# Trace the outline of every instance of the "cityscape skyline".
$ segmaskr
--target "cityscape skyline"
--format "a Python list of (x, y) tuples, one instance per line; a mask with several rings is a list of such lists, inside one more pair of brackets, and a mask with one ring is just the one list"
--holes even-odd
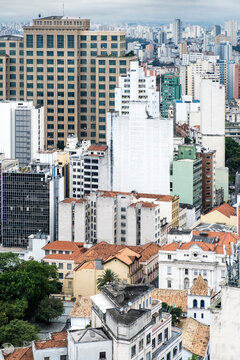
[[(133, 0), (130, 3), (125, 0), (114, 2), (107, 0), (100, 2), (96, 0), (92, 0), (83, 4), (78, 3), (74, 0), (65, 1), (53, 1), (49, 4), (46, 0), (41, 1), (37, 0), (30, 1), (26, 0), (20, 3), (15, 0), (11, 1), (11, 8), (8, 2), (4, 0), (1, 7), (1, 15), (0, 20), (29, 21), (29, 18), (37, 18), (39, 13), (43, 16), (48, 16), (49, 14), (62, 15), (63, 13), (67, 16), (78, 13), (81, 18), (90, 18), (92, 22), (96, 21), (111, 22), (135, 22), (166, 23), (175, 18), (180, 18), (184, 22), (197, 22), (208, 24), (220, 23), (230, 18), (238, 20), (236, 16), (237, 11), (240, 10), (240, 4), (235, 0), (231, 0), (226, 3), (222, 0), (218, 1), (215, 0), (210, 3), (206, 0), (196, 1), (185, 0), (180, 2), (175, 0), (168, 1), (168, 5), (162, 0), (149, 0), (151, 1), (141, 0), (137, 1)], [(15, 15), (12, 14), (12, 6), (15, 10)]]

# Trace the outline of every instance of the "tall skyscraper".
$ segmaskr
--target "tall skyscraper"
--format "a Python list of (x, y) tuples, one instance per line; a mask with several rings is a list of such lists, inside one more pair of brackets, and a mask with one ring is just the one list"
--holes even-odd
[(0, 103), (0, 112), (1, 116), (0, 127), (0, 150), (5, 153), (6, 157), (13, 159), (18, 159), (19, 165), (20, 167), (27, 166), (36, 156), (37, 152), (44, 149), (44, 111), (42, 106), (35, 107), (32, 102), (25, 102), (5, 101)]
[(173, 41), (175, 45), (179, 45), (177, 44), (181, 43), (182, 39), (182, 23), (180, 19), (175, 19), (173, 23)]
[(224, 26), (225, 34), (229, 37), (230, 37), (232, 45), (235, 46), (237, 45), (237, 35), (238, 25), (236, 20), (228, 20), (224, 22)]
[(81, 139), (87, 138), (94, 142), (106, 143), (106, 112), (114, 109), (114, 90), (117, 85), (118, 77), (127, 73), (132, 57), (125, 57), (125, 32), (117, 31), (90, 31), (90, 23), (89, 19), (72, 18), (64, 16), (49, 16), (49, 17), (33, 19), (33, 25), (24, 27), (24, 37), (0, 36), (0, 67), (2, 74), (0, 81), (0, 100), (24, 100), (33, 101), (34, 105), (44, 105), (45, 131), (45, 146), (49, 148), (58, 146), (63, 147), (69, 134), (74, 133)]
[(219, 35), (220, 33), (221, 35), (221, 26), (219, 25), (214, 25), (213, 30), (213, 36), (215, 37)]
[(137, 63), (133, 62), (131, 65), (130, 73), (119, 81), (120, 89), (116, 89), (116, 113), (108, 113), (107, 124), (107, 142), (109, 149), (110, 183), (110, 189), (116, 191), (126, 191), (130, 192), (134, 190), (141, 192), (156, 194), (169, 194), (169, 174), (173, 151), (173, 122), (169, 119), (162, 119), (159, 115), (159, 95), (156, 89), (156, 78), (144, 76), (143, 69), (139, 68)]
[(177, 75), (170, 73), (171, 74), (166, 74), (161, 76), (161, 115), (166, 118), (168, 117), (168, 112), (169, 106), (174, 104), (174, 100), (179, 100), (181, 97), (181, 88), (180, 79)]

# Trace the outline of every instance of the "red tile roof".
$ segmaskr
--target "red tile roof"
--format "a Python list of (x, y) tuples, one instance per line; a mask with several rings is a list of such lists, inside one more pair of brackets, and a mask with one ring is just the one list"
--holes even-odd
[(206, 296), (211, 294), (211, 290), (210, 288), (205, 281), (201, 275), (199, 275), (197, 279), (193, 285), (190, 289), (190, 294), (193, 295), (202, 296)]
[(67, 198), (62, 201), (60, 202), (65, 203), (72, 203), (73, 202), (78, 203), (82, 203), (86, 200), (83, 199), (71, 198)]
[(139, 202), (131, 204), (131, 207), (136, 207), (137, 205), (138, 204), (142, 204), (140, 205), (144, 208), (154, 208), (158, 206), (158, 204), (150, 203), (152, 202), (147, 202), (139, 201)]
[(90, 151), (106, 151), (108, 147), (109, 146), (103, 145), (92, 145), (87, 149)]
[(176, 196), (165, 195), (157, 194), (149, 194), (141, 193), (127, 192), (109, 191), (99, 190), (97, 191), (102, 192), (102, 197), (114, 197), (118, 195), (132, 195), (137, 199), (143, 198), (150, 199), (155, 199), (155, 201), (171, 202), (172, 201), (178, 197)]
[(179, 247), (180, 244), (177, 242), (172, 242), (174, 243), (170, 243), (162, 246), (160, 250), (172, 251), (176, 251)]
[(217, 211), (229, 218), (232, 216), (236, 216), (236, 208), (235, 208), (231, 206), (227, 203), (225, 203), (221, 205), (215, 208), (214, 208), (208, 213), (206, 215), (215, 211)]
[(38, 349), (57, 348), (62, 348), (67, 347), (67, 332), (56, 332), (58, 333), (53, 333), (51, 334), (51, 338), (50, 340), (40, 341), (35, 342), (35, 348)]
[(33, 356), (32, 347), (24, 347), (16, 349), (11, 353), (5, 355), (3, 352), (4, 359), (9, 360), (33, 360)]
[(54, 241), (49, 243), (43, 247), (43, 250), (48, 250), (73, 251), (78, 250), (81, 246), (82, 248), (84, 244), (79, 242), (65, 241), (61, 241), (57, 240), (59, 241)]
[(140, 261), (142, 262), (147, 260), (156, 254), (157, 254), (160, 249), (160, 246), (158, 244), (154, 243), (149, 243), (142, 246), (140, 247), (144, 249), (141, 252), (142, 257)]
[[(228, 251), (229, 245), (229, 240), (231, 244), (232, 243), (236, 244), (238, 240), (238, 236), (236, 233), (220, 232), (208, 232), (208, 237), (213, 238), (219, 237), (218, 238), (218, 242), (216, 246), (216, 253), (219, 254), (224, 254), (223, 248), (224, 244), (226, 248), (226, 253), (229, 253)], [(201, 231), (195, 230), (193, 231), (193, 235), (200, 235)], [(231, 253), (231, 247), (230, 249), (230, 253)]]

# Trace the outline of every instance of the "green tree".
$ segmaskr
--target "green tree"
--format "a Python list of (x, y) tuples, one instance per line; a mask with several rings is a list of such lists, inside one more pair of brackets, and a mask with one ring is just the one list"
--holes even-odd
[(115, 282), (119, 282), (119, 278), (117, 274), (111, 270), (110, 269), (106, 269), (102, 274), (102, 275), (99, 276), (97, 280), (97, 285), (98, 289), (108, 283)]
[(181, 307), (171, 306), (170, 307), (167, 303), (163, 302), (162, 305), (162, 306), (166, 311), (172, 315), (172, 325), (175, 325), (176, 323), (180, 323), (180, 318), (182, 315), (182, 311)]
[(36, 316), (37, 320), (43, 322), (49, 323), (50, 321), (51, 320), (63, 314), (64, 310), (63, 302), (60, 299), (52, 297), (45, 297), (39, 304)]
[(20, 300), (17, 300), (12, 303), (10, 303), (6, 301), (1, 301), (0, 304), (0, 325), (4, 325), (8, 324), (11, 320), (18, 319), (22, 319), (28, 306), (27, 300), (23, 299), (18, 299)]
[(230, 176), (231, 175), (235, 175), (236, 172), (240, 170), (240, 146), (236, 141), (229, 137), (226, 137), (225, 142), (225, 153), (226, 165), (229, 169)]
[(184, 138), (185, 145), (186, 144), (191, 144), (191, 140), (188, 136)]
[(25, 299), (27, 300), (32, 298), (34, 294), (34, 282), (32, 281), (27, 273), (18, 269), (19, 270), (13, 271), (6, 271), (0, 274), (0, 301), (4, 301), (11, 302), (15, 301), (19, 299)]
[(202, 357), (195, 354), (193, 354), (191, 358), (188, 358), (188, 360), (202, 360)]
[(29, 342), (33, 340), (37, 340), (38, 339), (37, 334), (37, 330), (35, 326), (30, 324), (26, 321), (16, 319), (11, 321), (10, 322), (10, 323), (4, 326), (0, 326), (0, 343), (1, 345), (5, 343), (10, 343), (15, 346), (18, 347), (22, 346), (24, 342)]
[(21, 260), (19, 259), (18, 254), (10, 253), (12, 252), (9, 252), (5, 253), (0, 253), (0, 273), (4, 272), (5, 271), (13, 270), (15, 268), (19, 265), (21, 264)]

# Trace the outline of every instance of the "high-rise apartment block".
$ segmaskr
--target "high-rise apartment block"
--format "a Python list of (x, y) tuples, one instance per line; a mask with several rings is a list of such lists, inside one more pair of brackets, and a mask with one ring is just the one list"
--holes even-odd
[(179, 200), (178, 196), (148, 194), (119, 192), (96, 191), (81, 199), (69, 198), (59, 203), (59, 239), (64, 241), (85, 242), (96, 242), (105, 241), (111, 244), (143, 245), (151, 241), (161, 244), (166, 243), (167, 230), (174, 228), (179, 226)]
[(171, 172), (171, 181), (170, 185), (171, 195), (178, 195), (180, 203), (182, 203), (194, 206), (196, 210), (196, 220), (200, 219), (200, 214), (202, 202), (202, 161), (199, 157), (198, 159), (196, 153), (196, 149), (194, 146), (186, 145), (180, 145), (178, 148), (178, 156), (173, 162)]
[(228, 20), (224, 22), (224, 28), (226, 36), (230, 37), (231, 40), (230, 40), (233, 46), (237, 46), (237, 37), (238, 25), (236, 20)]
[(0, 103), (0, 112), (1, 116), (0, 127), (0, 150), (5, 153), (6, 157), (13, 159), (17, 159), (20, 167), (27, 166), (36, 156), (37, 152), (43, 150), (44, 146), (44, 116), (43, 107), (35, 107), (32, 102), (25, 102), (5, 101)]
[(170, 105), (173, 105), (174, 101), (175, 100), (179, 100), (181, 97), (181, 87), (180, 80), (179, 76), (177, 76), (173, 74), (166, 74), (161, 76), (161, 100), (162, 98), (161, 105), (161, 115), (166, 118), (168, 117), (168, 110)]
[(179, 45), (177, 44), (181, 43), (182, 39), (182, 23), (180, 19), (175, 19), (173, 23), (173, 41), (175, 45)]
[(114, 90), (118, 83), (119, 75), (126, 74), (129, 67), (129, 62), (134, 58), (125, 56), (125, 32), (117, 31), (113, 32), (105, 31), (90, 31), (90, 23), (88, 19), (73, 18), (62, 16), (52, 16), (34, 19), (32, 26), (24, 26), (24, 37), (8, 36), (0, 36), (0, 100), (24, 100), (33, 101), (34, 105), (44, 105), (45, 131), (45, 147), (63, 147), (69, 134), (75, 133), (81, 140), (87, 138), (93, 142), (106, 143), (106, 112), (114, 109)]
[(169, 194), (169, 172), (173, 151), (173, 123), (171, 119), (162, 119), (159, 113), (159, 95), (156, 90), (156, 78), (144, 76), (136, 63), (132, 63), (129, 75), (120, 81), (121, 88), (116, 90), (116, 111), (113, 113), (108, 113), (107, 122), (107, 141), (109, 157), (110, 179), (110, 189), (114, 191), (125, 191), (129, 192), (133, 191), (156, 194)]

